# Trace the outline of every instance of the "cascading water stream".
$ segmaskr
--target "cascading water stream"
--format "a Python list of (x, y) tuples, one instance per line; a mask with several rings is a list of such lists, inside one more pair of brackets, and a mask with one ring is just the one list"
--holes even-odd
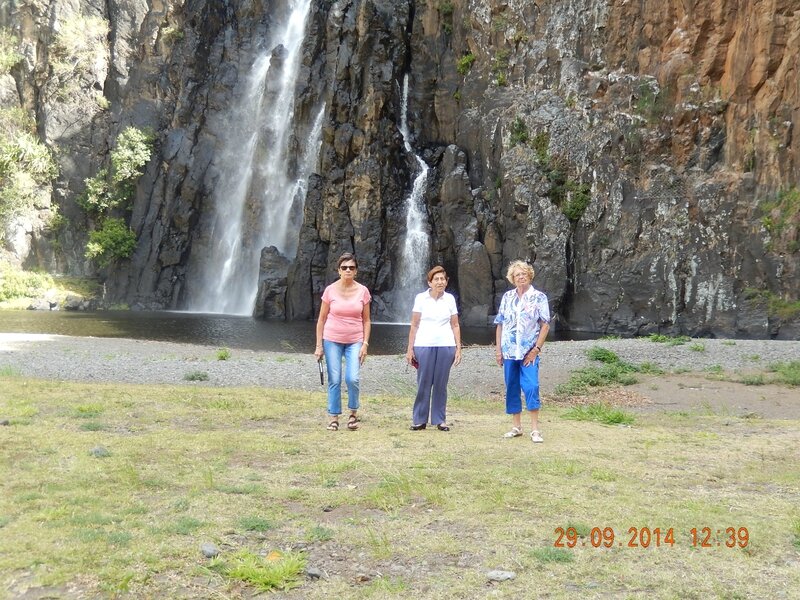
[(427, 217), (424, 205), (424, 196), (427, 186), (429, 167), (421, 157), (414, 152), (411, 143), (411, 137), (407, 122), (409, 77), (407, 73), (403, 80), (403, 87), (400, 128), (405, 149), (408, 153), (413, 154), (420, 169), (414, 180), (411, 193), (406, 201), (406, 232), (400, 264), (398, 283), (395, 287), (395, 318), (402, 320), (409, 320), (415, 294), (424, 290), (429, 257), (429, 236), (427, 228)]
[(317, 116), (299, 160), (289, 154), (289, 146), (294, 128), (294, 98), (302, 47), (311, 0), (290, 0), (282, 23), (275, 22), (265, 47), (271, 49), (256, 58), (244, 83), (244, 89), (220, 124), (221, 150), (215, 158), (215, 166), (219, 174), (212, 196), (213, 216), (205, 237), (194, 242), (187, 285), (187, 308), (192, 311), (248, 315), (252, 314), (257, 294), (261, 252), (266, 246), (274, 246), (290, 260), (296, 254), (299, 228), (308, 175), (313, 168), (318, 153), (323, 109)]

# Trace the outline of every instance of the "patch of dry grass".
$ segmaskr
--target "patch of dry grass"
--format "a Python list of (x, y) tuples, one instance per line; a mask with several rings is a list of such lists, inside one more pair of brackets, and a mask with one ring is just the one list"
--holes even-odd
[[(11, 422), (0, 430), (0, 587), (13, 597), (45, 586), (54, 595), (75, 587), (88, 596), (128, 593), (134, 597), (250, 597), (256, 589), (227, 577), (200, 553), (200, 543), (213, 542), (227, 559), (240, 554), (268, 557), (272, 551), (303, 553), (309, 566), (323, 571), (322, 579), (301, 578), (300, 587), (282, 594), (288, 598), (434, 598), (529, 597), (535, 592), (560, 597), (767, 597), (800, 587), (800, 550), (797, 546), (800, 424), (790, 421), (751, 420), (711, 415), (638, 416), (631, 427), (562, 419), (563, 408), (554, 406), (541, 412), (545, 444), (533, 445), (528, 438), (501, 439), (509, 424), (499, 402), (454, 398), (449, 407), (452, 432), (408, 431), (411, 398), (365, 398), (361, 431), (325, 431), (324, 395), (278, 390), (70, 384), (1, 377), (0, 418)], [(631, 528), (674, 532), (674, 545), (628, 547)], [(558, 529), (572, 526), (582, 534), (574, 548), (554, 549)], [(748, 529), (747, 547), (725, 548), (724, 530), (729, 527)], [(715, 532), (711, 548), (693, 547), (689, 531), (706, 527)], [(594, 529), (613, 528), (616, 542), (610, 548), (592, 547)], [(515, 571), (516, 580), (487, 584), (486, 572), (495, 569)], [(100, 445), (109, 452), (105, 458), (90, 453)]]

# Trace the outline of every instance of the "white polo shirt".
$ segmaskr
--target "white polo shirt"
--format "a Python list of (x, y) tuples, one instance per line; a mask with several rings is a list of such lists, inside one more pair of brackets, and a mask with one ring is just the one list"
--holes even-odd
[(414, 346), (427, 347), (452, 347), (456, 345), (455, 338), (450, 322), (452, 316), (458, 314), (455, 299), (451, 294), (445, 292), (437, 299), (432, 298), (430, 289), (417, 295), (412, 309), (412, 313), (420, 313), (420, 322), (414, 342)]

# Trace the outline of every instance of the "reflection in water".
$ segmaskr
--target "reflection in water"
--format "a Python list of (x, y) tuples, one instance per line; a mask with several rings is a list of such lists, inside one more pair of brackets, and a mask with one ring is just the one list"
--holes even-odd
[[(80, 312), (0, 311), (0, 331), (12, 333), (40, 333), (79, 336), (142, 339), (281, 352), (313, 352), (315, 341), (315, 323), (310, 321), (295, 322), (265, 321), (243, 316), (178, 312), (144, 312), (122, 311)], [(399, 354), (405, 352), (408, 336), (408, 324), (373, 323), (373, 331), (370, 341), (370, 353), (375, 354)], [(489, 328), (462, 328), (462, 337), (465, 344), (490, 344), (493, 340), (493, 330)]]

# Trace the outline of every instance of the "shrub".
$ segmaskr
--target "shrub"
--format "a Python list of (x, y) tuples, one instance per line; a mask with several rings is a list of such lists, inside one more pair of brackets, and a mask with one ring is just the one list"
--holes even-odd
[(95, 259), (101, 267), (109, 266), (114, 260), (128, 258), (136, 248), (136, 236), (121, 218), (106, 218), (99, 229), (90, 232), (85, 254), (86, 258)]
[(228, 360), (231, 356), (231, 351), (227, 348), (219, 348), (216, 353), (217, 360), (222, 361)]
[(136, 182), (143, 173), (142, 169), (150, 159), (154, 138), (151, 133), (129, 126), (119, 135), (115, 146), (110, 155), (111, 163), (111, 174), (105, 169), (101, 169), (95, 176), (85, 179), (86, 190), (78, 198), (78, 202), (86, 211), (96, 215), (101, 215), (118, 206), (129, 208), (133, 202)]
[(17, 64), (22, 60), (23, 56), (19, 53), (18, 48), (19, 40), (12, 32), (5, 28), (0, 28), (0, 75), (6, 74)]
[(167, 26), (161, 29), (161, 38), (163, 42), (170, 45), (174, 44), (183, 40), (185, 36), (184, 31), (178, 27), (174, 26)]
[[(4, 179), (0, 188), (0, 222), (5, 228), (15, 217), (27, 216), (33, 213), (37, 204), (47, 200), (47, 192), (39, 188), (29, 174), (24, 172), (14, 172)], [(0, 232), (1, 238), (4, 232)]]
[(648, 336), (649, 340), (656, 343), (664, 343), (669, 346), (673, 346), (682, 345), (688, 342), (691, 338), (681, 335), (673, 337), (661, 334), (652, 334)]
[(121, 207), (128, 208), (132, 205), (136, 181), (143, 173), (142, 168), (150, 160), (154, 138), (151, 133), (127, 126), (119, 135), (110, 156), (111, 164), (111, 173), (102, 168), (94, 177), (85, 180), (86, 189), (77, 202), (88, 212), (100, 217), (102, 222), (101, 228), (90, 233), (85, 255), (89, 258), (97, 258), (100, 266), (107, 266), (112, 260), (130, 257), (135, 248), (136, 242), (135, 234), (123, 223), (122, 219), (112, 218), (104, 218), (112, 208)]
[(747, 386), (760, 386), (766, 383), (764, 376), (761, 374), (752, 374), (750, 375), (743, 375), (740, 380), (740, 382)]
[(617, 385), (632, 385), (638, 381), (634, 374), (636, 368), (622, 362), (618, 363), (604, 364), (599, 367), (591, 366), (574, 371), (567, 382), (556, 386), (555, 393), (560, 396), (581, 395), (587, 393), (590, 388)]
[(793, 188), (781, 192), (774, 200), (762, 203), (759, 210), (763, 215), (761, 219), (761, 223), (770, 235), (771, 239), (768, 246), (771, 251), (782, 251), (792, 254), (800, 250), (800, 239), (798, 239), (798, 231), (800, 231), (800, 188)]
[(33, 213), (37, 207), (49, 206), (50, 184), (58, 173), (58, 168), (50, 150), (33, 134), (28, 131), (29, 122), (19, 111), (3, 110), (0, 114), (0, 231), (4, 231), (12, 219)]
[(8, 262), (0, 262), (0, 302), (11, 300), (18, 298), (33, 298), (41, 295), (54, 286), (54, 282), (50, 274), (18, 270), (13, 268)]
[(651, 122), (655, 122), (661, 119), (669, 112), (670, 106), (670, 102), (674, 96), (674, 90), (669, 88), (660, 89), (658, 83), (653, 77), (648, 80), (641, 83), (637, 88), (635, 109), (637, 113), (641, 114)]
[(794, 387), (800, 386), (800, 361), (790, 361), (792, 362), (777, 363), (770, 365), (770, 370), (777, 374), (777, 381), (782, 384)]
[(210, 568), (228, 578), (248, 583), (263, 591), (276, 590), (288, 590), (300, 585), (299, 576), (306, 569), (307, 560), (304, 553), (288, 551), (284, 552), (272, 551), (265, 558), (257, 555), (248, 550), (241, 550), (227, 559), (216, 559), (211, 563)]
[(12, 138), (6, 137), (0, 138), (0, 178), (14, 171), (23, 171), (29, 174), (38, 183), (50, 182), (58, 173), (57, 166), (49, 149), (43, 144), (33, 134), (23, 131)]
[(544, 175), (550, 183), (550, 188), (547, 193), (548, 197), (552, 203), (559, 207), (564, 215), (569, 219), (571, 223), (576, 223), (583, 215), (591, 200), (591, 186), (572, 179), (567, 175), (568, 167), (564, 162), (549, 156), (550, 135), (546, 132), (539, 132), (533, 138), (531, 143), (539, 166), (542, 170)]
[(518, 117), (512, 122), (509, 141), (511, 147), (521, 144), (527, 144), (529, 137), (527, 126), (521, 117)]
[(539, 132), (534, 136), (532, 144), (538, 160), (541, 166), (547, 166), (549, 163), (549, 156), (548, 152), (550, 139), (549, 133), (545, 132)]
[(437, 9), (441, 18), (442, 28), (446, 35), (451, 35), (453, 31), (453, 15), (455, 8), (451, 0), (442, 0), (438, 5)]
[(753, 288), (747, 288), (744, 292), (744, 299), (752, 306), (761, 306), (766, 308), (767, 314), (771, 317), (777, 317), (783, 320), (790, 320), (800, 316), (800, 301), (785, 300), (771, 291)]
[(439, 3), (438, 10), (441, 16), (445, 18), (452, 18), (454, 10), (454, 6), (451, 0), (443, 0)]
[(638, 372), (645, 374), (650, 374), (655, 375), (662, 374), (665, 372), (654, 363), (646, 361), (638, 366)]
[(108, 174), (106, 169), (101, 169), (95, 176), (84, 180), (86, 188), (83, 193), (77, 199), (78, 204), (85, 210), (91, 214), (100, 215), (115, 207), (116, 203), (109, 190), (108, 180)]
[(590, 359), (606, 363), (619, 363), (619, 356), (611, 350), (597, 346), (591, 348), (587, 351), (587, 355)]
[(475, 54), (469, 53), (460, 58), (457, 62), (456, 68), (458, 73), (464, 77), (470, 70), (472, 66), (476, 59)]
[[(133, 185), (143, 173), (142, 168), (150, 159), (154, 138), (152, 133), (133, 127), (127, 127), (120, 134), (117, 140), (115, 149), (111, 152), (112, 174), (111, 183), (116, 186), (123, 187), (122, 191), (131, 192)], [(126, 189), (126, 186), (130, 186), (131, 190)]]
[(194, 371), (185, 374), (183, 379), (187, 381), (208, 381), (209, 377), (208, 373), (201, 371)]
[(105, 56), (109, 27), (109, 22), (101, 17), (94, 16), (72, 15), (61, 22), (51, 49), (52, 54), (51, 65), (54, 75), (63, 78), (67, 76), (72, 77), (89, 71), (96, 60), (99, 53)]
[(591, 200), (591, 196), (590, 191), (592, 187), (588, 184), (581, 184), (568, 178), (563, 187), (563, 191), (555, 187), (555, 191), (551, 190), (555, 195), (563, 197), (561, 204), (562, 213), (572, 222), (577, 222), (583, 215)]
[(604, 403), (596, 403), (585, 406), (577, 406), (564, 413), (563, 418), (565, 419), (583, 421), (592, 421), (610, 425), (617, 424), (631, 424), (635, 421), (633, 416), (619, 409), (616, 409)]

